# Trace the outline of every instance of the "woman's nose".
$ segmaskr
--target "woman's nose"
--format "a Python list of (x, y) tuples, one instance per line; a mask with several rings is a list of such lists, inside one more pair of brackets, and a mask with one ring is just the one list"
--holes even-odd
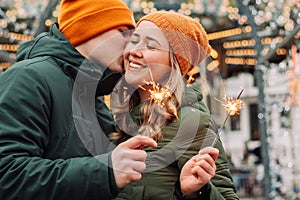
[(137, 44), (133, 46), (132, 47), (129, 51), (130, 55), (132, 55), (138, 57), (142, 57), (143, 53), (142, 52), (143, 48), (142, 45)]

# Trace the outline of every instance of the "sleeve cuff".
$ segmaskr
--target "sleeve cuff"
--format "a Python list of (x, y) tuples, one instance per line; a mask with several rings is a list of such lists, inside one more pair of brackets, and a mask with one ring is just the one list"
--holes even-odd
[(115, 180), (112, 164), (111, 156), (111, 152), (110, 151), (108, 158), (108, 170), (109, 180), (109, 184), (111, 192), (113, 198), (117, 196), (120, 190), (117, 185)]
[(178, 179), (175, 184), (174, 196), (174, 200), (194, 200), (198, 199), (209, 200), (210, 192), (210, 188), (209, 183), (208, 183), (201, 188), (198, 192), (193, 195), (193, 197), (185, 197), (182, 192), (180, 186), (180, 182)]

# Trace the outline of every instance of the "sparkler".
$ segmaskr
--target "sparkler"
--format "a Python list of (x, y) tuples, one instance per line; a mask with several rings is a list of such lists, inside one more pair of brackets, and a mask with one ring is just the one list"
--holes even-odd
[[(156, 103), (160, 106), (165, 107), (163, 106), (168, 106), (168, 107), (173, 113), (176, 118), (178, 118), (178, 116), (177, 109), (169, 106), (170, 105), (165, 105), (164, 99), (165, 100), (172, 97), (172, 93), (173, 94), (171, 90), (163, 86), (162, 86), (158, 83), (154, 82), (153, 76), (150, 68), (149, 67), (150, 78), (151, 76), (151, 81), (145, 81), (143, 82), (147, 85), (151, 85), (153, 87), (147, 90), (150, 94), (149, 99)], [(147, 89), (142, 86), (138, 86), (142, 89), (146, 91)], [(150, 115), (149, 120), (151, 119), (152, 115)]]
[[(152, 85), (152, 88), (150, 89), (148, 89), (148, 91), (150, 94), (150, 95), (149, 99), (153, 100), (155, 102), (159, 105), (161, 106), (165, 106), (165, 102), (164, 104), (163, 100), (172, 96), (172, 92), (168, 89), (164, 87), (163, 87), (158, 83), (153, 82), (155, 81), (145, 81), (145, 84), (148, 85)], [(138, 86), (144, 90), (147, 90), (144, 87), (140, 86)]]
[(234, 99), (231, 97), (229, 98), (225, 96), (223, 99), (225, 100), (223, 101), (221, 101), (217, 99), (216, 100), (222, 103), (222, 104), (225, 108), (227, 112), (226, 111), (226, 116), (224, 121), (222, 125), (219, 129), (217, 135), (217, 137), (211, 138), (206, 138), (203, 143), (202, 145), (203, 147), (208, 146), (214, 146), (220, 136), (220, 132), (221, 132), (227, 120), (230, 115), (238, 115), (240, 110), (244, 105), (243, 101), (239, 99), (244, 90), (243, 88), (238, 95), (236, 99)]
[(222, 103), (222, 104), (225, 108), (227, 112), (226, 115), (225, 119), (222, 125), (219, 130), (222, 130), (230, 114), (231, 116), (235, 115), (238, 115), (239, 113), (239, 112), (244, 105), (244, 103), (243, 101), (239, 99), (244, 90), (243, 88), (238, 95), (236, 99), (234, 99), (231, 97), (229, 97), (229, 98), (225, 96), (223, 99), (224, 99), (224, 102), (220, 101), (221, 100), (215, 99), (217, 100)]

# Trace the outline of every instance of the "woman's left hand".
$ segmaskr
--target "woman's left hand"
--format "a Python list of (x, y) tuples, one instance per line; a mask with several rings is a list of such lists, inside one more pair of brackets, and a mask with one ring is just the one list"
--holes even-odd
[(191, 196), (197, 192), (215, 176), (216, 168), (215, 161), (217, 158), (219, 154), (219, 150), (217, 148), (211, 147), (206, 147), (202, 149), (201, 149), (198, 154), (192, 157), (183, 167), (181, 171), (180, 178), (180, 185), (183, 195), (188, 197)]

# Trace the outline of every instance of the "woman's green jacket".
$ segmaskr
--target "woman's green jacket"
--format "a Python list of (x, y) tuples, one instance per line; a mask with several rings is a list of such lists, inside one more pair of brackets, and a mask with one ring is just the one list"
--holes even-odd
[[(179, 119), (167, 124), (162, 130), (163, 135), (163, 139), (158, 142), (158, 147), (154, 149), (149, 147), (145, 148), (148, 154), (146, 163), (148, 168), (142, 175), (141, 181), (131, 183), (121, 190), (116, 199), (141, 200), (165, 200), (180, 199), (180, 195), (174, 195), (174, 186), (179, 178), (180, 171), (185, 163), (192, 157), (198, 153), (201, 148), (213, 145), (218, 148), (220, 152), (216, 162), (217, 169), (214, 177), (205, 187), (207, 191), (203, 192), (200, 196), (192, 199), (229, 200), (234, 200), (239, 199), (236, 193), (231, 174), (229, 170), (227, 157), (225, 151), (216, 131), (211, 115), (203, 100), (199, 85), (196, 83), (187, 88), (185, 92), (181, 109), (179, 111)], [(142, 103), (132, 110), (130, 116), (137, 125), (141, 120), (140, 107), (144, 104)]]

